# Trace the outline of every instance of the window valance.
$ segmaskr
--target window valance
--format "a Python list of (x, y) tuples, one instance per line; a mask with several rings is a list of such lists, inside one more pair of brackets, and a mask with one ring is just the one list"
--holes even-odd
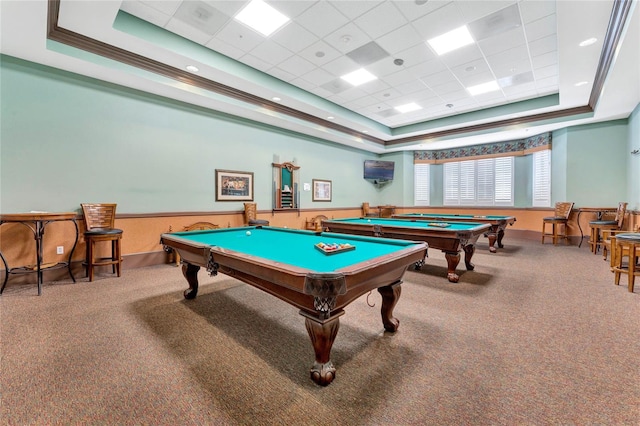
[(551, 149), (552, 132), (548, 132), (524, 139), (512, 141), (508, 141), (462, 147), (443, 150), (423, 151), (414, 151), (414, 163), (421, 163), (434, 164), (472, 159), (512, 156), (520, 156), (530, 154), (534, 152), (546, 149)]

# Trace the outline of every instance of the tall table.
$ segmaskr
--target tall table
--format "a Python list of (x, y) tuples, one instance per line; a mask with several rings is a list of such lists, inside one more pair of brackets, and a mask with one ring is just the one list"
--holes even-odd
[(580, 224), (580, 217), (581, 213), (585, 212), (590, 213), (595, 213), (598, 220), (602, 220), (603, 215), (608, 212), (616, 212), (618, 208), (614, 207), (579, 207), (576, 219), (581, 236), (581, 238), (578, 247), (581, 247), (582, 241), (583, 243), (584, 234)]
[[(0, 226), (5, 223), (19, 223), (25, 226), (31, 230), (35, 239), (36, 259), (35, 270), (33, 266), (24, 266), (9, 268), (6, 259), (0, 250), (0, 256), (5, 268), (5, 276), (3, 284), (0, 290), (1, 295), (8, 281), (9, 274), (14, 274), (37, 273), (38, 295), (42, 294), (43, 270), (67, 267), (73, 282), (75, 281), (71, 267), (71, 260), (78, 241), (79, 233), (75, 212), (50, 213), (46, 212), (28, 212), (30, 213), (0, 214)], [(50, 223), (59, 221), (72, 221), (75, 227), (76, 234), (74, 244), (69, 253), (68, 261), (51, 264), (43, 264), (43, 237), (46, 226)]]

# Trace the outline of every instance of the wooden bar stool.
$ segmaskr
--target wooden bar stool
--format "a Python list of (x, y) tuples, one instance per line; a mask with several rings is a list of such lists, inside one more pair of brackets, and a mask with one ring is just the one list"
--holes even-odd
[[(573, 202), (558, 202), (555, 204), (554, 215), (555, 216), (543, 218), (542, 235), (542, 244), (544, 244), (545, 237), (552, 237), (553, 244), (556, 245), (560, 238), (564, 238), (567, 245), (569, 241), (567, 229), (568, 220), (574, 204)], [(551, 233), (546, 231), (546, 224), (551, 224), (552, 228)], [(559, 228), (562, 224), (563, 228), (563, 233), (560, 233)]]
[(602, 232), (605, 230), (610, 230), (614, 231), (623, 229), (623, 225), (627, 206), (628, 203), (624, 202), (620, 202), (616, 211), (616, 217), (612, 220), (598, 220), (589, 222), (590, 228), (590, 237), (589, 242), (591, 250), (595, 255), (599, 249), (603, 245), (602, 238)]
[[(94, 273), (94, 267), (112, 265), (112, 273), (116, 273), (120, 278), (122, 261), (121, 250), (121, 241), (123, 233), (121, 229), (114, 228), (115, 219), (115, 215), (117, 204), (109, 203), (83, 203), (82, 206), (85, 228), (84, 236), (86, 244), (86, 272), (90, 282), (93, 281)], [(95, 245), (100, 242), (111, 242), (111, 257), (95, 258)]]
[[(628, 276), (628, 291), (633, 293), (635, 277), (640, 275), (640, 266), (638, 263), (640, 256), (640, 233), (623, 233), (611, 236), (611, 242), (612, 252), (611, 269), (614, 274), (615, 285), (619, 285), (620, 275), (625, 272)], [(625, 258), (627, 259), (627, 264), (623, 263)]]

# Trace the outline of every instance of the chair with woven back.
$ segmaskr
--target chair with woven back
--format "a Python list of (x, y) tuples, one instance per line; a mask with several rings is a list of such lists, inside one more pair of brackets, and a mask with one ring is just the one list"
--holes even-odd
[[(546, 237), (551, 237), (554, 245), (556, 245), (559, 239), (563, 238), (567, 244), (569, 243), (568, 231), (567, 231), (569, 216), (573, 208), (574, 204), (573, 202), (556, 202), (554, 212), (554, 216), (543, 218), (542, 235), (542, 243), (543, 245)], [(546, 225), (548, 224), (552, 225), (552, 229), (550, 233), (546, 231)], [(562, 224), (563, 231), (561, 234), (559, 228)]]
[[(627, 205), (628, 203), (624, 202), (620, 202), (616, 211), (615, 218), (607, 220), (600, 220), (590, 221), (589, 224), (591, 230), (589, 242), (591, 250), (596, 255), (600, 247), (605, 247), (605, 238), (608, 239), (611, 234), (623, 229)], [(604, 252), (605, 259), (606, 261), (606, 252)]]
[[(121, 242), (123, 234), (122, 230), (114, 227), (117, 203), (81, 203), (85, 228), (84, 237), (86, 244), (86, 258), (85, 260), (86, 272), (90, 282), (94, 279), (94, 268), (100, 266), (112, 266), (112, 273), (116, 273), (119, 278), (121, 275), (122, 257), (121, 252)], [(110, 253), (112, 254), (108, 257), (96, 257), (96, 244), (103, 242), (111, 242)]]

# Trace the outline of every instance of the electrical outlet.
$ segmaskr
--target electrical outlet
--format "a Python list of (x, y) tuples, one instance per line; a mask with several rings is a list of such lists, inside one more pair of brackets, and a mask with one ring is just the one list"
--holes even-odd
[(64, 254), (64, 247), (62, 246), (57, 246), (57, 254)]

